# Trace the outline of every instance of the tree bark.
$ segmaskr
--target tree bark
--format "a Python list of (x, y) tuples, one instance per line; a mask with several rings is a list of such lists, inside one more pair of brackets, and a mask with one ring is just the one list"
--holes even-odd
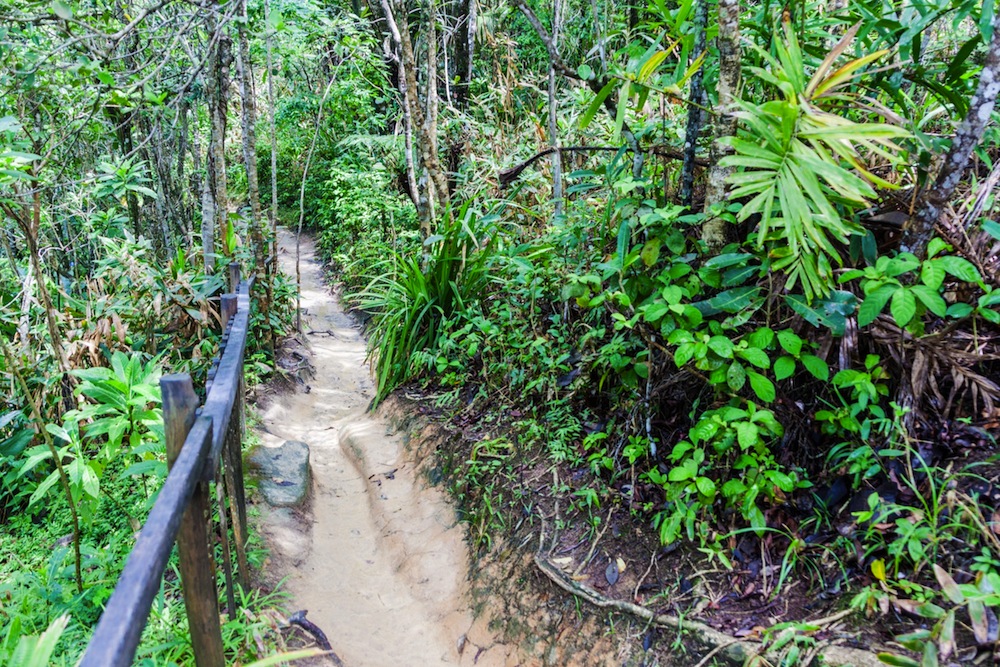
[(934, 234), (935, 227), (955, 189), (963, 176), (973, 151), (978, 145), (995, 106), (1000, 89), (1000, 12), (994, 19), (990, 48), (975, 92), (970, 102), (969, 111), (957, 130), (933, 185), (923, 195), (915, 216), (904, 228), (899, 250), (912, 253), (920, 259), (925, 258), (928, 244)]
[[(436, 127), (436, 41), (433, 37), (433, 30), (429, 33), (428, 46), (428, 69), (426, 98), (429, 102), (426, 114), (420, 103), (417, 82), (417, 66), (410, 36), (405, 8), (400, 0), (393, 0), (392, 6), (388, 0), (381, 0), (387, 23), (399, 51), (400, 61), (400, 89), (405, 107), (404, 118), (408, 115), (412, 128), (419, 128), (419, 137), (417, 144), (421, 166), (427, 175), (425, 188), (422, 193), (415, 177), (408, 175), (408, 180), (414, 191), (414, 201), (418, 202), (420, 217), (421, 232), (426, 236), (430, 235), (433, 221), (432, 209), (437, 205), (445, 205), (449, 199), (447, 180), (441, 168), (437, 150)], [(435, 21), (435, 9), (434, 0), (430, 0), (431, 24)], [(420, 205), (421, 197), (427, 197), (427, 206)]]
[(741, 73), (741, 51), (739, 30), (740, 14), (739, 0), (719, 0), (718, 13), (718, 36), (717, 41), (719, 53), (718, 112), (715, 129), (715, 137), (710, 150), (710, 166), (707, 177), (705, 204), (706, 220), (702, 229), (702, 236), (710, 251), (717, 251), (729, 242), (731, 226), (719, 213), (716, 208), (725, 202), (727, 187), (726, 181), (732, 172), (731, 168), (720, 166), (719, 161), (729, 150), (720, 142), (722, 138), (735, 135), (737, 124), (733, 111)]
[(463, 111), (467, 109), (472, 78), (477, 15), (477, 5), (476, 0), (461, 0), (460, 4), (461, 8), (460, 29), (455, 48), (455, 68), (458, 80), (453, 89), (455, 107)]
[[(275, 115), (275, 98), (273, 82), (274, 77), (272, 47), (272, 32), (270, 26), (271, 9), (269, 0), (265, 0), (265, 23), (267, 27), (265, 35), (268, 97), (268, 124), (270, 136), (270, 168), (271, 202), (268, 213), (271, 236), (270, 261), (267, 272), (267, 299), (269, 304), (274, 304), (274, 279), (278, 269), (277, 213), (278, 207), (277, 154), (277, 145)], [(276, 343), (273, 328), (269, 328), (269, 346), (273, 357)]]
[[(548, 126), (550, 145), (556, 149), (553, 153), (551, 158), (553, 183), (552, 190), (552, 196), (554, 204), (554, 216), (559, 217), (563, 212), (562, 163), (561, 153), (558, 149), (559, 143), (557, 117), (558, 112), (557, 103), (557, 86), (555, 65), (550, 56), (550, 62), (548, 72)], [(558, 52), (558, 44), (561, 27), (561, 15), (562, 3), (558, 0), (553, 0), (552, 39), (553, 48)]]
[[(256, 113), (254, 85), (247, 32), (247, 15), (246, 0), (241, 1), (242, 20), (239, 24), (238, 35), (237, 66), (241, 101), (242, 147), (247, 177), (250, 208), (250, 219), (249, 223), (254, 259), (253, 273), (260, 276), (263, 271), (265, 255), (264, 238), (261, 228), (261, 209), (256, 148)], [(270, 302), (263, 304), (262, 312), (268, 312)]]
[(230, 67), (232, 60), (230, 39), (224, 33), (219, 36), (209, 64), (209, 81), (206, 87), (208, 108), (211, 126), (211, 137), (206, 164), (208, 192), (212, 206), (212, 223), (207, 231), (203, 228), (203, 241), (206, 260), (205, 266), (207, 271), (214, 269), (214, 258), (209, 254), (214, 252), (217, 237), (225, 235), (228, 218), (228, 201), (225, 147), (225, 139), (228, 116), (228, 94), (230, 75)]
[[(684, 147), (684, 158), (681, 174), (681, 201), (684, 206), (689, 208), (693, 205), (695, 161), (698, 141), (702, 125), (704, 112), (699, 106), (689, 105)], [(706, 52), (706, 41), (708, 6), (708, 0), (696, 0), (694, 27), (696, 32), (695, 43), (691, 56), (693, 63)], [(704, 106), (703, 67), (700, 67), (692, 77), (690, 92), (690, 100), (695, 103)]]

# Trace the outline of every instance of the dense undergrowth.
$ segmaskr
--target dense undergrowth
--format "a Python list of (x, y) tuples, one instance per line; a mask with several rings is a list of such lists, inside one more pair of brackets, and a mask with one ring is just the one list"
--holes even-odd
[[(952, 208), (926, 246), (901, 248), (899, 227), (879, 223), (933, 184), (928, 165), (940, 154), (952, 122), (937, 114), (946, 107), (959, 119), (974, 86), (958, 84), (982, 63), (974, 6), (962, 4), (964, 51), (938, 65), (952, 74), (947, 96), (902, 64), (881, 66), (878, 59), (911, 47), (912, 32), (875, 32), (875, 17), (805, 14), (780, 28), (744, 37), (744, 65), (750, 73), (736, 102), (739, 131), (728, 141), (729, 200), (703, 209), (680, 202), (681, 173), (670, 160), (637, 163), (628, 148), (587, 158), (571, 156), (560, 206), (553, 212), (545, 176), (518, 167), (513, 191), (486, 187), (498, 148), (524, 144), (545, 111), (517, 92), (503, 102), (528, 116), (526, 122), (490, 114), (497, 90), (476, 90), (479, 106), (453, 117), (478, 135), (453, 177), (458, 189), (428, 234), (415, 233), (421, 209), (391, 191), (393, 146), (368, 144), (367, 162), (337, 163), (328, 172), (314, 226), (352, 305), (365, 312), (379, 399), (402, 384), (420, 385), (476, 442), (451, 474), (477, 546), (487, 547), (516, 521), (545, 522), (523, 477), (532, 466), (555, 471), (551, 491), (564, 501), (558, 521), (582, 523), (596, 537), (612, 512), (651, 532), (670, 549), (678, 543), (741, 580), (763, 577), (746, 595), (773, 601), (796, 581), (798, 597), (836, 597), (861, 618), (910, 621), (886, 661), (909, 665), (990, 652), (1000, 594), (1000, 543), (996, 526), (996, 342), (1000, 300), (993, 252), (1000, 233), (992, 219), (996, 126), (988, 127)], [(582, 57), (580, 80), (559, 99), (561, 140), (581, 144), (618, 139), (624, 128), (652, 146), (681, 144), (684, 115), (648, 100), (675, 93), (692, 73), (661, 42), (692, 49), (690, 6), (652, 5), (619, 48), (607, 85), (593, 87), (595, 50)], [(502, 32), (528, 61), (536, 34), (510, 14)], [(708, 223), (722, 220), (729, 244), (706, 243)], [(872, 121), (862, 91), (876, 91), (882, 123)], [(600, 121), (600, 104), (618, 90), (617, 115)], [(800, 624), (802, 640), (786, 645), (804, 648), (816, 630)], [(847, 32), (840, 44), (829, 43), (830, 25)], [(901, 72), (912, 83), (899, 89), (890, 79)], [(954, 55), (947, 39), (934, 47)], [(903, 21), (890, 11), (877, 20)]]
[[(163, 372), (188, 371), (199, 386), (218, 343), (215, 298), (225, 286), (208, 267), (236, 258), (257, 275), (260, 301), (248, 369), (267, 374), (276, 340), (290, 324), (291, 285), (276, 278), (273, 244), (262, 206), (315, 230), (354, 307), (365, 312), (379, 400), (401, 385), (419, 386), (475, 440), (451, 474), (477, 546), (487, 548), (514, 524), (574, 526), (592, 543), (624, 522), (665, 557), (680, 552), (710, 565), (730, 593), (704, 605), (803, 597), (827, 599), (903, 632), (886, 661), (924, 667), (994, 651), (1000, 595), (996, 442), (1000, 308), (997, 271), (995, 80), (1000, 80), (1000, 29), (993, 4), (970, 0), (800, 3), (531, 1), (222, 3), (214, 8), (170, 2), (84, 9), (60, 0), (44, 7), (15, 1), (0, 21), (0, 72), (10, 91), (0, 106), (0, 229), (4, 391), (0, 427), (0, 657), (6, 659), (69, 613), (55, 660), (68, 664), (79, 654), (164, 471), (155, 379)], [(141, 651), (150, 663), (189, 661), (174, 577), (168, 575)], [(255, 616), (226, 627), (230, 656), (241, 660), (254, 653)], [(796, 662), (819, 632), (799, 623), (782, 660)], [(635, 594), (637, 603), (670, 604), (685, 594), (681, 584)], [(525, 481), (528, 470), (553, 476), (544, 506)], [(274, 206), (259, 190), (274, 177)], [(230, 92), (240, 87), (239, 122)]]

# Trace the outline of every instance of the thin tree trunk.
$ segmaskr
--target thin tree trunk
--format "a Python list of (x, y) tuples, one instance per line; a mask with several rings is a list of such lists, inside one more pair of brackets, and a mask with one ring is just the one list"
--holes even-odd
[[(548, 126), (550, 145), (556, 149), (551, 156), (552, 174), (553, 183), (552, 194), (554, 205), (554, 216), (559, 217), (563, 214), (562, 163), (561, 153), (558, 149), (559, 143), (557, 117), (558, 112), (557, 101), (557, 87), (555, 65), (551, 58), (548, 73)], [(557, 52), (561, 26), (561, 13), (562, 5), (560, 0), (553, 0), (552, 41), (554, 48)]]
[[(397, 11), (395, 17), (386, 2), (384, 6), (393, 36), (399, 40), (402, 74), (406, 79), (411, 117), (414, 128), (419, 128), (420, 136), (417, 144), (421, 159), (421, 165), (428, 173), (428, 199), (437, 203), (444, 203), (447, 198), (448, 188), (446, 179), (441, 169), (437, 151), (436, 128), (436, 117), (428, 123), (419, 101), (417, 81), (417, 66), (409, 32), (409, 28), (404, 5), (396, 0)], [(436, 54), (432, 54), (428, 48), (428, 69), (433, 64), (434, 77), (428, 76), (428, 81), (434, 80), (436, 85)], [(434, 23), (434, 0), (429, 0), (432, 17), (430, 23)], [(429, 86), (427, 94), (433, 94)], [(431, 221), (427, 222), (428, 231)], [(433, 110), (436, 116), (436, 105)]]
[(458, 80), (454, 88), (454, 104), (458, 109), (463, 111), (467, 108), (472, 76), (475, 40), (477, 0), (461, 0), (462, 14), (459, 33), (455, 48), (455, 68)]
[(424, 161), (435, 195), (432, 199), (435, 205), (445, 206), (449, 197), (449, 191), (446, 176), (440, 166), (438, 144), (438, 112), (439, 108), (437, 52), (437, 7), (436, 0), (428, 0), (427, 51), (427, 73), (425, 98), (427, 102), (427, 111), (423, 141), (428, 142), (430, 158)]
[[(228, 219), (228, 200), (225, 149), (225, 138), (228, 116), (228, 102), (229, 70), (232, 58), (229, 37), (223, 33), (219, 37), (209, 63), (209, 82), (207, 86), (207, 99), (211, 128), (211, 137), (206, 166), (206, 178), (212, 211), (212, 223), (207, 232), (204, 228), (202, 233), (206, 262), (206, 271), (214, 269), (214, 260), (209, 251), (214, 252), (217, 237), (225, 237)], [(218, 25), (217, 30), (224, 29)], [(205, 216), (203, 211), (203, 225)]]
[(731, 229), (729, 222), (719, 215), (717, 208), (725, 202), (727, 187), (726, 181), (732, 172), (731, 168), (721, 166), (719, 162), (728, 149), (721, 143), (721, 139), (735, 134), (737, 123), (734, 114), (734, 105), (741, 74), (741, 51), (739, 31), (740, 13), (739, 0), (719, 0), (718, 13), (718, 45), (719, 55), (718, 108), (714, 140), (710, 149), (710, 167), (707, 175), (705, 205), (706, 219), (702, 231), (703, 239), (711, 251), (717, 251), (728, 243)]
[[(270, 26), (270, 0), (265, 0), (265, 23), (267, 27), (265, 36), (268, 96), (268, 124), (270, 136), (270, 163), (271, 203), (268, 213), (271, 236), (270, 262), (267, 275), (267, 299), (270, 304), (274, 304), (274, 278), (278, 268), (277, 214), (278, 206), (277, 151), (276, 127), (274, 114), (275, 98), (273, 82), (272, 41), (272, 32)], [(269, 327), (269, 344), (273, 358), (275, 347), (274, 330)]]
[[(420, 223), (423, 236), (430, 236), (433, 215), (429, 212), (435, 203), (446, 203), (448, 195), (447, 181), (441, 169), (436, 148), (436, 118), (427, 119), (432, 110), (436, 117), (436, 105), (428, 105), (428, 113), (421, 107), (417, 90), (417, 68), (404, 7), (396, 0), (396, 13), (388, 0), (381, 0), (388, 26), (400, 52), (400, 87), (404, 104), (407, 108), (412, 128), (419, 128), (420, 134), (418, 145), (422, 167), (427, 173), (427, 186), (422, 194), (414, 177), (409, 179), (414, 191), (414, 199), (418, 204), (418, 212), (422, 212)], [(436, 95), (436, 56), (428, 53), (428, 96)], [(420, 202), (425, 195), (429, 204), (422, 209)], [(436, 47), (428, 47), (429, 52), (435, 51)], [(431, 8), (433, 13), (433, 0), (431, 0)]]
[(927, 246), (934, 234), (935, 227), (954, 191), (963, 176), (974, 149), (979, 145), (1000, 93), (1000, 12), (994, 20), (991, 44), (974, 95), (970, 101), (968, 113), (956, 131), (947, 154), (933, 184), (923, 195), (915, 216), (904, 229), (900, 247), (900, 251), (912, 253), (922, 260), (926, 255)]
[[(246, 28), (247, 20), (246, 0), (241, 1), (242, 20), (239, 24), (238, 31), (237, 67), (241, 100), (242, 146), (248, 185), (248, 195), (250, 202), (250, 233), (253, 246), (254, 264), (253, 273), (259, 276), (264, 269), (264, 259), (266, 255), (261, 227), (261, 209), (257, 163), (255, 126), (256, 120), (255, 96), (249, 45)], [(269, 313), (270, 303), (265, 301), (261, 312)]]
[[(201, 183), (201, 234), (204, 270), (208, 273), (214, 272), (215, 264), (215, 223), (216, 219), (215, 210), (216, 206), (210, 183), (212, 179), (210, 173), (206, 173)], [(206, 158), (207, 166), (213, 163), (209, 154)]]
[[(684, 153), (681, 176), (681, 201), (684, 206), (690, 208), (693, 202), (695, 161), (704, 112), (699, 106), (689, 105), (685, 136)], [(694, 28), (696, 32), (694, 48), (691, 55), (692, 63), (705, 54), (708, 10), (708, 0), (696, 0)], [(690, 100), (704, 107), (703, 67), (699, 67), (691, 79)]]

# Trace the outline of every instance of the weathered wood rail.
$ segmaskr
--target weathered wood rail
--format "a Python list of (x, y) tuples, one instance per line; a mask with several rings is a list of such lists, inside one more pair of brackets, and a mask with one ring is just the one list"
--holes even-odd
[(229, 533), (231, 523), (236, 556), (236, 575), (242, 587), (247, 588), (249, 576), (246, 554), (246, 513), (241, 451), (244, 429), (244, 393), (243, 362), (249, 323), (251, 283), (240, 280), (238, 263), (229, 265), (230, 294), (221, 296), (223, 330), (221, 354), (208, 374), (204, 404), (201, 408), (189, 374), (163, 376), (161, 383), (166, 446), (169, 474), (150, 512), (83, 657), (79, 667), (124, 667), (132, 663), (175, 541), (178, 546), (181, 583), (197, 667), (222, 667), (225, 663), (222, 641), (213, 539), (210, 485), (214, 481), (226, 584), (226, 599), (230, 618), (236, 611), (233, 561)]

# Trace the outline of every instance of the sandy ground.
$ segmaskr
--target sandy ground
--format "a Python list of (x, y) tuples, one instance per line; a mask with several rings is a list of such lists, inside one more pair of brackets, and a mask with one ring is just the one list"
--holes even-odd
[[(261, 526), (272, 553), (276, 577), (287, 576), (286, 587), (293, 599), (289, 609), (307, 609), (309, 618), (328, 635), (334, 650), (348, 667), (382, 667), (455, 665), (500, 666), (518, 664), (507, 648), (494, 643), (483, 622), (475, 622), (468, 601), (468, 553), (463, 530), (445, 494), (416, 478), (414, 465), (406, 460), (401, 442), (384, 421), (374, 419), (365, 411), (373, 395), (373, 385), (365, 359), (365, 344), (355, 323), (344, 312), (326, 285), (311, 239), (303, 237), (301, 302), (304, 332), (310, 343), (316, 373), (308, 388), (279, 397), (264, 411), (261, 436), (264, 446), (277, 446), (290, 439), (308, 443), (313, 476), (311, 501), (303, 513), (279, 509), (266, 510)], [(294, 277), (294, 235), (282, 229), (279, 237), (282, 269)]]

